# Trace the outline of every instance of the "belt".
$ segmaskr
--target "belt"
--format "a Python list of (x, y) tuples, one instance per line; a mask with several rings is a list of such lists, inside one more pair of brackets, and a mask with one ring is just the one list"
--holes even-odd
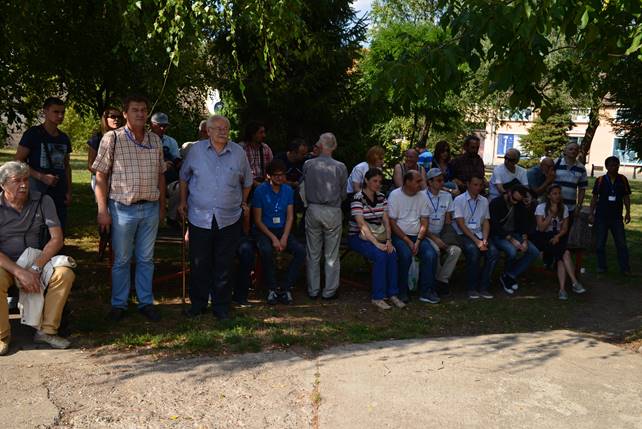
[(147, 203), (152, 203), (157, 201), (145, 200), (138, 200), (138, 201), (130, 203), (130, 205), (137, 205)]

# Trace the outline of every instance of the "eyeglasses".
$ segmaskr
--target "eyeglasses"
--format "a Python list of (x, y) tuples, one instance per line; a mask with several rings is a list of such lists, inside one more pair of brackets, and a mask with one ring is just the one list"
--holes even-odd
[(105, 115), (105, 118), (117, 120), (121, 120), (123, 118), (122, 115), (114, 114), (107, 114), (109, 115)]

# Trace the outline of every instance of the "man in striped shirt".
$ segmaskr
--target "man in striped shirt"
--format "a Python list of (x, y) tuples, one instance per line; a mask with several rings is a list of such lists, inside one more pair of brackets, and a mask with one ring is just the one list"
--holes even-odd
[(571, 216), (571, 221), (573, 215), (578, 215), (581, 209), (584, 199), (586, 190), (588, 186), (587, 174), (584, 166), (577, 158), (579, 151), (579, 145), (575, 143), (568, 143), (565, 149), (564, 155), (555, 161), (555, 170), (556, 174), (555, 183), (561, 187), (563, 202), (568, 209)]

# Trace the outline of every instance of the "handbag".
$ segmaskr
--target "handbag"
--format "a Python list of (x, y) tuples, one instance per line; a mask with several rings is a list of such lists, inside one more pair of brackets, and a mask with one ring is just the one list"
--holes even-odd
[(38, 248), (42, 250), (51, 238), (48, 227), (46, 224), (44, 214), (42, 208), (42, 201), (45, 194), (42, 194), (39, 200), (36, 208), (33, 214), (29, 225), (23, 237), (23, 240), (25, 249), (28, 247), (27, 242), (27, 234), (32, 227), (34, 223), (38, 210), (40, 211), (43, 222), (39, 227), (38, 234)]
[[(366, 222), (371, 232), (377, 241), (384, 243), (387, 241), (386, 227), (382, 224), (374, 224)], [(359, 236), (363, 240), (368, 240), (362, 231)]]

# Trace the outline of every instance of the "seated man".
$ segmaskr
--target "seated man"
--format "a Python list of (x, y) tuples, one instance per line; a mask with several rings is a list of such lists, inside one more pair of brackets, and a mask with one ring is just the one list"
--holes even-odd
[[(487, 299), (492, 299), (493, 295), (489, 292), (490, 284), (490, 279), (497, 260), (498, 253), (493, 244), (488, 241), (490, 230), (488, 200), (480, 194), (484, 184), (483, 178), (476, 175), (469, 177), (467, 191), (455, 198), (454, 203), (454, 217), (456, 222), (453, 226), (460, 238), (462, 251), (466, 254), (468, 279), (468, 299), (477, 299), (481, 297)], [(483, 256), (485, 260), (484, 267), (480, 270), (479, 261)]]
[(438, 254), (442, 253), (446, 256), (442, 265), (438, 257), (436, 277), (439, 294), (447, 295), (449, 291), (449, 281), (455, 268), (461, 253), (461, 249), (458, 245), (457, 237), (453, 230), (451, 225), (453, 210), (453, 200), (450, 193), (442, 190), (444, 183), (444, 177), (442, 171), (438, 168), (432, 168), (427, 172), (428, 182), (428, 188), (426, 192), (429, 203), (429, 226), (427, 234), (430, 243)]
[[(284, 184), (286, 168), (284, 161), (274, 159), (267, 167), (266, 171), (268, 181), (261, 184), (255, 189), (252, 200), (252, 209), (256, 230), (256, 241), (263, 266), (265, 281), (269, 290), (267, 300), (268, 304), (273, 305), (280, 301), (289, 305), (293, 300), (291, 291), (302, 269), (306, 255), (305, 249), (291, 233), (294, 219), (294, 208), (293, 189)], [(281, 288), (277, 288), (274, 257), (276, 252), (282, 252), (286, 250), (294, 256), (288, 267), (286, 275)]]
[(527, 172), (526, 169), (518, 165), (521, 155), (517, 149), (512, 148), (507, 150), (504, 159), (504, 163), (496, 166), (490, 178), (489, 199), (491, 201), (505, 193), (512, 187), (520, 184), (524, 186), (528, 186)]
[(544, 156), (540, 160), (539, 165), (536, 165), (527, 170), (528, 187), (530, 188), (531, 192), (535, 194), (540, 202), (544, 202), (546, 193), (548, 188), (555, 181), (556, 175), (554, 161), (549, 157)]
[[(7, 290), (16, 283), (23, 293), (32, 294), (41, 294), (43, 268), (63, 246), (63, 234), (53, 201), (50, 196), (34, 192), (29, 194), (29, 167), (21, 162), (12, 161), (4, 164), (0, 169), (0, 184), (4, 190), (0, 194), (0, 289), (0, 356), (8, 353), (10, 338), (10, 329), (7, 300)], [(67, 348), (70, 344), (68, 340), (57, 336), (63, 310), (75, 276), (72, 270), (66, 267), (55, 267), (48, 283), (44, 301), (40, 328), (35, 332), (34, 342), (46, 343), (55, 348)], [(28, 268), (19, 266), (16, 262), (25, 250), (30, 247), (35, 249), (40, 247), (41, 230), (43, 226), (47, 227), (51, 237), (42, 248), (42, 252)]]
[(441, 302), (436, 292), (435, 275), (437, 267), (437, 253), (425, 238), (428, 230), (428, 200), (422, 192), (423, 179), (420, 173), (414, 170), (410, 170), (404, 175), (402, 187), (392, 191), (388, 199), (388, 211), (392, 233), (392, 242), (398, 254), (399, 297), (403, 302), (408, 302), (408, 273), (414, 256), (419, 256), (420, 260), (419, 288), (420, 296), (419, 301), (435, 304)]
[(491, 243), (500, 251), (505, 252), (507, 256), (503, 274), (500, 278), (500, 282), (505, 292), (511, 295), (515, 293), (518, 289), (517, 279), (539, 255), (539, 250), (533, 243), (528, 240), (528, 233), (535, 229), (535, 221), (529, 209), (524, 202), (528, 195), (528, 189), (521, 185), (514, 185), (504, 195), (491, 201), (490, 205)]

